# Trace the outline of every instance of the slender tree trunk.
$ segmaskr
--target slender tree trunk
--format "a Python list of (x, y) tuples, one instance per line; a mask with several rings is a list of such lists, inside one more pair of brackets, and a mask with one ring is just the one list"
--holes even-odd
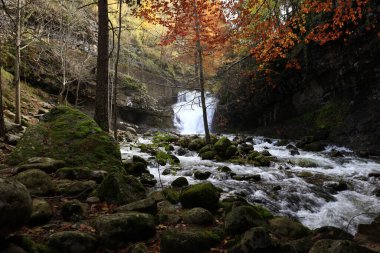
[(201, 100), (203, 116), (204, 129), (205, 133), (205, 139), (206, 143), (210, 143), (211, 142), (208, 124), (206, 101), (205, 100), (204, 76), (203, 65), (203, 54), (201, 42), (200, 31), (200, 23), (199, 16), (197, 10), (197, 0), (195, 0), (194, 9), (195, 13), (195, 17), (196, 39), (196, 46), (198, 57), (199, 82), (201, 94)]
[(21, 5), (20, 1), (22, 0), (17, 0), (17, 4), (16, 25), (16, 34), (15, 41), (16, 49), (16, 53), (14, 69), (14, 73), (15, 95), (15, 108), (16, 112), (15, 121), (16, 124), (21, 124), (21, 96), (20, 79), (20, 75), (21, 53)]
[[(6, 130), (4, 120), (3, 110), (2, 93), (2, 67), (0, 63), (0, 137), (5, 138)], [(1, 47), (0, 49), (1, 51)]]
[(109, 61), (108, 50), (109, 44), (108, 15), (108, 0), (98, 0), (98, 19), (99, 24), (98, 39), (98, 45), (97, 68), (97, 80), (95, 102), (95, 113), (94, 118), (95, 120), (103, 130), (108, 131), (109, 129), (108, 104), (108, 65)]
[(117, 121), (117, 99), (118, 79), (118, 67), (120, 55), (121, 40), (121, 36), (122, 28), (121, 30), (122, 24), (122, 0), (119, 0), (119, 10), (118, 25), (117, 46), (116, 57), (114, 71), (114, 75), (113, 96), (113, 109), (112, 113), (113, 117), (113, 125), (114, 137), (116, 141), (117, 139), (118, 134)]

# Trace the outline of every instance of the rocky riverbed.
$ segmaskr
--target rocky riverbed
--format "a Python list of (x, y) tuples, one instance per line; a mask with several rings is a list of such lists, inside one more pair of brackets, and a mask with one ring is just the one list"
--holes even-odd
[[(29, 127), (8, 158), (0, 174), (0, 252), (63, 252), (67, 253), (116, 252), (195, 252), (379, 252), (380, 248), (377, 235), (380, 230), (379, 210), (378, 187), (379, 181), (378, 164), (369, 160), (358, 158), (349, 150), (327, 147), (317, 152), (305, 151), (317, 146), (310, 137), (297, 142), (248, 137), (213, 136), (211, 144), (206, 144), (201, 136), (182, 136), (170, 133), (148, 133), (138, 136), (132, 128), (126, 128), (122, 135), (122, 148), (105, 133), (86, 115), (69, 107), (57, 107), (46, 114), (38, 125)], [(363, 214), (349, 221), (351, 214)]]

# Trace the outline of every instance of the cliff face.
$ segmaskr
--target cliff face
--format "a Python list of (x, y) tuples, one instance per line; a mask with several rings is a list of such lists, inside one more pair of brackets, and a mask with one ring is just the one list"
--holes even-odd
[(241, 76), (245, 71), (251, 69), (254, 64), (252, 59), (248, 59), (227, 71), (223, 78), (225, 85), (219, 92), (220, 101), (214, 126), (221, 131), (254, 131), (258, 134), (275, 137), (296, 139), (308, 135), (316, 136), (320, 139), (368, 152), (373, 155), (380, 155), (380, 41), (377, 29), (370, 32), (360, 31), (346, 43), (336, 42), (321, 46), (309, 46), (306, 54), (302, 52), (302, 57), (307, 57), (308, 64), (299, 71), (279, 69), (280, 74), (272, 80), (274, 86), (269, 85), (263, 80), (258, 80), (248, 76)]

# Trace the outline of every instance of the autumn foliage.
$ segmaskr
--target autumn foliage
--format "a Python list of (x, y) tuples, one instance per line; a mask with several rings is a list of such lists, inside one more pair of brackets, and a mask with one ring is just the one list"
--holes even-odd
[[(328, 42), (340, 39), (344, 39), (350, 35), (356, 26), (365, 19), (367, 14), (371, 11), (369, 4), (370, 0), (326, 0), (282, 1), (246, 0), (241, 0), (229, 4), (233, 18), (235, 39), (236, 38), (235, 49), (239, 52), (250, 52), (259, 64), (259, 69), (266, 70), (269, 64), (279, 59), (287, 59), (287, 63), (286, 67), (300, 69), (301, 67), (297, 60), (288, 54), (298, 45), (306, 45), (312, 43), (323, 45)], [(370, 22), (365, 29), (371, 29)]]

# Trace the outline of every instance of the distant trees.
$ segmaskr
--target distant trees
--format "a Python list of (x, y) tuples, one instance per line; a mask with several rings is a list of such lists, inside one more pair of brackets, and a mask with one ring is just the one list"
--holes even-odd
[(266, 1), (256, 0), (242, 0), (232, 1), (228, 1), (230, 9), (231, 21), (233, 24), (234, 32), (232, 38), (235, 38), (234, 43), (236, 51), (244, 54), (248, 53), (252, 54), (259, 66), (259, 70), (268, 71), (269, 65), (275, 61), (280, 59), (284, 59), (288, 60), (287, 67), (295, 68), (299, 69), (301, 66), (297, 59), (289, 54), (297, 45), (303, 46), (312, 43), (321, 45), (348, 36), (353, 32), (353, 28), (363, 19), (371, 1), (372, 0), (270, 0)]
[(187, 46), (195, 48), (195, 72), (198, 76), (197, 78), (201, 95), (201, 99), (205, 137), (207, 143), (210, 143), (210, 135), (207, 116), (207, 107), (205, 99), (204, 55), (206, 47), (209, 51), (219, 45), (226, 40), (226, 36), (223, 32), (223, 26), (224, 16), (220, 1), (200, 0), (172, 0), (168, 1), (162, 0), (154, 0), (145, 4), (139, 13), (144, 17), (151, 22), (163, 25), (168, 31), (162, 40), (162, 44), (168, 44), (172, 43), (180, 38), (184, 38)]

